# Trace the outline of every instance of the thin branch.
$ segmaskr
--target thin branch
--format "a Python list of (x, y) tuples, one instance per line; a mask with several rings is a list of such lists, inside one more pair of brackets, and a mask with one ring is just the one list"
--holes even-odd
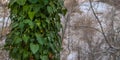
[[(74, 26), (75, 27), (73, 28), (79, 27), (79, 29), (87, 28), (95, 30), (101, 33), (103, 33), (98, 29), (93, 27), (87, 26)], [(74, 27), (72, 26), (70, 26), (70, 27)]]
[(62, 28), (62, 42), (65, 34), (65, 31), (67, 27), (67, 23), (69, 19), (70, 20), (69, 16), (71, 13), (71, 12), (67, 14), (65, 18), (65, 26), (66, 27)]
[(106, 42), (109, 46), (111, 49), (112, 47), (110, 43), (109, 43), (107, 38), (103, 29), (103, 27), (100, 21), (93, 8), (91, 0), (89, 0), (90, 4), (90, 6), (95, 17), (99, 24), (103, 35)]

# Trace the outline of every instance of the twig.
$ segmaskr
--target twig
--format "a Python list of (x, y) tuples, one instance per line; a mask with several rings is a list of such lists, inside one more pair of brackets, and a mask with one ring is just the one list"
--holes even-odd
[(69, 14), (70, 16), (71, 12), (70, 12), (66, 15), (65, 20), (65, 25), (63, 29), (62, 27), (62, 40), (63, 40), (65, 33), (66, 27), (67, 29), (67, 24), (68, 20), (70, 20)]
[(90, 4), (90, 6), (95, 17), (99, 24), (103, 35), (106, 42), (109, 46), (111, 49), (112, 47), (110, 43), (109, 43), (107, 38), (103, 29), (103, 27), (99, 19), (94, 10), (92, 5), (91, 0), (89, 0)]

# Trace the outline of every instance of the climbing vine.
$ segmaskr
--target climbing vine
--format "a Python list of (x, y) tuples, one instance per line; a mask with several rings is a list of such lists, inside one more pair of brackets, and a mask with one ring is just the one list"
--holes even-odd
[(8, 34), (6, 42), (5, 49), (9, 51), (10, 57), (16, 60), (59, 60), (60, 54), (59, 55), (61, 48), (61, 38), (58, 33), (60, 30), (61, 26), (60, 21), (60, 17), (59, 19), (58, 13), (61, 13), (62, 11), (62, 6), (59, 1), (61, 0), (10, 0), (9, 6), (10, 10), (11, 28), (11, 32)]

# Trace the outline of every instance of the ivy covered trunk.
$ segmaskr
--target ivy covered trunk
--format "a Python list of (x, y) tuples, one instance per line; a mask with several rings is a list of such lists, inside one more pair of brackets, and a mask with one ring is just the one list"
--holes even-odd
[(58, 33), (59, 32), (61, 27), (60, 20), (58, 14), (59, 13), (61, 13), (62, 9), (61, 5), (59, 4), (59, 0), (10, 0), (9, 7), (11, 11), (10, 12), (10, 18), (12, 22), (11, 23), (11, 32), (8, 34), (6, 42), (5, 49), (9, 51), (10, 58), (12, 58), (16, 60), (59, 60), (60, 54), (59, 55), (61, 48), (61, 39)]

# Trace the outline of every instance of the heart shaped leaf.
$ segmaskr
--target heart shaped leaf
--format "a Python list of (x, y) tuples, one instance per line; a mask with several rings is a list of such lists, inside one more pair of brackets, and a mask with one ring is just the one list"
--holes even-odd
[(39, 44), (43, 45), (44, 43), (44, 39), (40, 36), (41, 35), (36, 33), (35, 35), (36, 35), (37, 40)]
[(47, 7), (48, 14), (49, 12), (51, 14), (53, 11), (52, 7), (48, 6)]
[(34, 16), (35, 16), (35, 12), (28, 12), (28, 15), (31, 20), (33, 20)]
[(16, 1), (17, 0), (10, 0), (10, 6), (14, 4)]
[(24, 5), (26, 2), (26, 0), (17, 0), (17, 3), (20, 5)]
[(23, 37), (22, 37), (24, 42), (27, 43), (29, 39), (29, 36), (28, 36), (24, 34)]
[(37, 44), (30, 43), (30, 49), (34, 55), (39, 49), (39, 45)]
[(27, 0), (31, 3), (37, 3), (39, 1), (37, 0)]

